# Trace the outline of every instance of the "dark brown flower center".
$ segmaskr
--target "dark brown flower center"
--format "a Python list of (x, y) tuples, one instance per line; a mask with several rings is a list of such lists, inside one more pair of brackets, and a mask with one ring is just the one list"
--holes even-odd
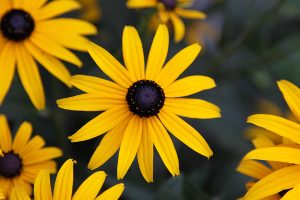
[(12, 152), (8, 152), (10, 153), (4, 153), (4, 157), (0, 157), (0, 176), (2, 176), (8, 178), (12, 178), (17, 176), (21, 174), (20, 173), (22, 168), (22, 161), (20, 157), (16, 154)]
[(23, 10), (17, 9), (13, 9), (4, 14), (4, 15), (1, 20), (0, 25), (2, 34), (8, 39), (10, 40), (17, 41), (22, 41), (29, 37), (33, 31), (34, 30), (35, 24), (33, 19), (30, 14)]
[(153, 81), (149, 80), (141, 80), (134, 83), (133, 84), (128, 90), (126, 97), (127, 102), (129, 106), (130, 111), (137, 115), (141, 117), (149, 117), (157, 115), (162, 107), (163, 107), (165, 99), (165, 95), (163, 90), (158, 84)]
[(160, 2), (164, 4), (165, 8), (168, 10), (173, 10), (176, 6), (176, 0), (159, 0)]

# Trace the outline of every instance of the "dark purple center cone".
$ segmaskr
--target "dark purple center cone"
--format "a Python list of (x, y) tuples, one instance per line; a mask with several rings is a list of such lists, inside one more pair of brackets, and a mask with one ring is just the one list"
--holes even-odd
[(12, 152), (8, 152), (10, 153), (4, 153), (4, 156), (2, 157), (0, 157), (0, 176), (6, 177), (8, 178), (12, 178), (19, 175), (21, 171), (22, 167), (22, 161), (20, 157)]
[(1, 30), (3, 34), (7, 39), (15, 41), (20, 41), (24, 40), (30, 36), (33, 31), (35, 26), (34, 21), (30, 14), (22, 10), (16, 9), (15, 9), (8, 11), (2, 18), (0, 23), (1, 27)]
[(166, 8), (166, 9), (171, 10), (173, 10), (176, 6), (176, 0), (160, 0), (160, 2), (162, 2)]
[(128, 91), (126, 97), (127, 102), (129, 106), (130, 111), (137, 115), (141, 117), (149, 117), (157, 115), (162, 107), (163, 107), (165, 99), (164, 91), (163, 90), (158, 84), (153, 81), (149, 80), (141, 80), (136, 82), (128, 89)]

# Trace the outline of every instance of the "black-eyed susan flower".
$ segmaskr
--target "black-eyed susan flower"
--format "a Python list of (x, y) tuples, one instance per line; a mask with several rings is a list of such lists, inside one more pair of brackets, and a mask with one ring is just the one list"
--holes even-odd
[(278, 85), (289, 107), (293, 114), (295, 119), (293, 120), (286, 119), (282, 117), (268, 114), (259, 114), (248, 117), (248, 122), (272, 132), (284, 138), (282, 144), (255, 149), (251, 151), (244, 157), (243, 162), (249, 162), (247, 161), (256, 162), (252, 160), (260, 160), (270, 162), (279, 162), (290, 166), (282, 168), (274, 172), (262, 179), (250, 188), (244, 198), (247, 200), (262, 199), (266, 197), (284, 192), (286, 193), (282, 199), (296, 199), (295, 195), (299, 197), (300, 193), (299, 187), (300, 181), (300, 142), (299, 135), (300, 127), (299, 123), (300, 115), (300, 109), (299, 105), (300, 99), (300, 89), (293, 84), (285, 80), (280, 80)]
[(82, 5), (81, 18), (88, 21), (95, 23), (99, 22), (101, 15), (101, 10), (97, 0), (78, 0), (81, 5)]
[(124, 178), (136, 155), (140, 169), (147, 182), (153, 181), (153, 144), (170, 172), (174, 176), (179, 174), (179, 163), (175, 148), (167, 130), (193, 150), (207, 157), (213, 154), (209, 146), (205, 140), (197, 131), (178, 116), (202, 119), (215, 118), (220, 117), (220, 109), (213, 104), (203, 100), (197, 99), (181, 98), (195, 93), (216, 87), (214, 80), (208, 77), (195, 75), (176, 80), (190, 65), (195, 59), (199, 53), (201, 48), (197, 43), (187, 47), (174, 56), (171, 60), (164, 65), (168, 50), (169, 39), (168, 28), (164, 25), (160, 25), (155, 35), (149, 55), (147, 64), (145, 69), (143, 48), (139, 35), (135, 28), (129, 26), (125, 27), (123, 34), (123, 55), (126, 68), (121, 65), (113, 56), (104, 49), (92, 43), (89, 46), (89, 53), (103, 72), (111, 78), (114, 82), (95, 77), (80, 75), (74, 76), (71, 81), (72, 85), (87, 93), (57, 101), (59, 107), (70, 110), (89, 111), (105, 111), (85, 125), (73, 135), (69, 137), (72, 142), (84, 141), (106, 133), (90, 161), (89, 168), (94, 169), (102, 165), (119, 150), (117, 173), (119, 179)]
[[(82, 183), (74, 194), (72, 194), (73, 186), (73, 161), (69, 158), (63, 165), (59, 171), (56, 178), (53, 195), (52, 194), (49, 171), (43, 170), (39, 173), (34, 184), (34, 199), (37, 200), (117, 200), (121, 195), (124, 189), (124, 185), (121, 183), (114, 186), (108, 189), (98, 196), (97, 196), (106, 178), (106, 174), (102, 171), (96, 172), (90, 176)], [(18, 200), (22, 199), (26, 200), (30, 200), (29, 196), (21, 187), (17, 187), (13, 189), (11, 196), (12, 196), (12, 200)]]
[(53, 147), (45, 147), (45, 142), (42, 137), (38, 136), (34, 136), (31, 140), (32, 128), (31, 124), (27, 122), (23, 122), (17, 132), (13, 141), (6, 117), (4, 115), (0, 115), (0, 150), (1, 154), (0, 159), (0, 186), (4, 192), (6, 198), (10, 193), (14, 186), (19, 185), (29, 194), (31, 193), (31, 184), (33, 184), (36, 177), (40, 170), (47, 169), (54, 173), (56, 170), (56, 163), (52, 159), (59, 157), (63, 154), (60, 149)]
[(130, 8), (140, 9), (141, 8), (157, 8), (158, 12), (158, 17), (161, 23), (167, 23), (170, 21), (172, 22), (174, 29), (175, 38), (174, 38), (176, 42), (178, 42), (182, 40), (185, 34), (185, 26), (183, 22), (180, 17), (190, 19), (202, 19), (206, 18), (206, 15), (202, 12), (195, 10), (190, 9), (186, 9), (186, 7), (191, 5), (193, 2), (193, 0), (128, 0), (126, 5)]
[(70, 74), (64, 65), (60, 60), (66, 61), (78, 66), (82, 65), (81, 61), (70, 51), (66, 48), (82, 51), (86, 51), (87, 40), (83, 35), (96, 34), (96, 28), (92, 25), (81, 20), (62, 18), (54, 18), (71, 10), (79, 9), (80, 5), (77, 1), (69, 0), (56, 0), (46, 3), (46, 0), (1, 0), (0, 9), (0, 64), (1, 68), (0, 79), (0, 104), (2, 103), (9, 89), (16, 70), (17, 70), (21, 81), (29, 97), (36, 108), (42, 110), (45, 106), (45, 102), (44, 91), (40, 75), (36, 61), (52, 74), (64, 83), (69, 86)]

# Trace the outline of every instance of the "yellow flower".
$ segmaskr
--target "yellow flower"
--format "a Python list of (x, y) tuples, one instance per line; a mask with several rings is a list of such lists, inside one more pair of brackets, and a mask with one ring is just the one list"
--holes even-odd
[[(286, 167), (281, 168), (263, 178), (250, 188), (244, 198), (246, 200), (251, 200), (262, 199), (279, 193), (283, 191), (287, 192), (282, 199), (287, 200), (297, 199), (300, 194), (300, 140), (299, 138), (300, 126), (299, 122), (300, 118), (300, 89), (293, 84), (285, 80), (280, 80), (278, 85), (290, 109), (294, 115), (297, 121), (289, 120), (278, 116), (267, 114), (259, 114), (248, 117), (248, 122), (272, 132), (284, 138), (282, 144), (265, 146), (251, 151), (243, 158), (243, 162), (257, 162), (255, 160), (260, 160), (270, 162), (278, 162), (283, 163)], [(250, 170), (255, 167), (251, 167)], [(258, 168), (259, 171), (262, 171)]]
[(81, 18), (88, 21), (95, 23), (99, 22), (99, 21), (101, 17), (101, 10), (97, 0), (78, 0), (81, 5), (82, 5)]
[(157, 8), (158, 12), (158, 16), (160, 20), (162, 23), (166, 23), (170, 21), (172, 22), (174, 29), (175, 37), (175, 41), (178, 42), (182, 40), (185, 34), (185, 26), (183, 22), (180, 18), (180, 17), (184, 18), (193, 19), (202, 19), (207, 18), (205, 14), (201, 12), (196, 10), (186, 9), (184, 8), (192, 4), (193, 0), (128, 0), (126, 5), (130, 8), (153, 8), (151, 7)]
[(44, 91), (40, 75), (36, 61), (52, 74), (67, 85), (70, 86), (69, 80), (71, 75), (65, 66), (59, 59), (66, 61), (78, 66), (82, 65), (81, 61), (70, 51), (66, 48), (82, 51), (86, 51), (86, 45), (89, 41), (82, 35), (96, 34), (96, 28), (92, 25), (81, 20), (62, 18), (54, 18), (71, 10), (79, 9), (80, 6), (78, 2), (70, 0), (59, 0), (52, 1), (46, 4), (46, 0), (1, 0), (0, 9), (0, 66), (2, 66), (0, 76), (0, 104), (2, 103), (9, 89), (14, 76), (15, 70), (17, 70), (21, 81), (29, 97), (36, 108), (40, 110), (45, 107), (45, 100)]
[(0, 158), (0, 187), (4, 190), (4, 194), (7, 196), (9, 195), (14, 186), (19, 185), (30, 195), (32, 189), (31, 186), (40, 170), (47, 169), (54, 173), (56, 170), (56, 163), (52, 159), (59, 157), (63, 154), (58, 148), (52, 147), (45, 147), (45, 141), (39, 136), (35, 136), (31, 139), (32, 128), (31, 124), (27, 122), (23, 122), (17, 132), (13, 141), (12, 142), (11, 134), (6, 117), (4, 115), (0, 115), (0, 151), (2, 151), (2, 155)]
[[(86, 200), (117, 200), (121, 195), (124, 189), (124, 184), (118, 184), (105, 191), (97, 197), (98, 194), (106, 178), (106, 174), (102, 171), (97, 172), (88, 177), (81, 185), (72, 197), (73, 183), (73, 161), (70, 159), (63, 164), (57, 175), (56, 180), (54, 187), (54, 192), (52, 197), (52, 194), (49, 171), (43, 170), (39, 173), (34, 184), (34, 199), (37, 200)], [(21, 187), (17, 187), (13, 189), (11, 196), (12, 196), (11, 200), (30, 200), (29, 196)]]
[(72, 85), (87, 93), (57, 101), (59, 106), (64, 109), (84, 111), (105, 111), (85, 125), (73, 135), (69, 137), (73, 142), (85, 141), (103, 134), (107, 132), (91, 159), (88, 168), (95, 169), (103, 164), (120, 149), (119, 154), (117, 172), (118, 179), (123, 179), (137, 154), (138, 163), (143, 176), (149, 182), (153, 181), (153, 143), (170, 173), (174, 176), (179, 174), (179, 168), (178, 159), (174, 145), (166, 129), (189, 147), (200, 154), (209, 157), (213, 154), (205, 140), (196, 130), (176, 115), (185, 117), (203, 119), (220, 117), (220, 108), (206, 101), (197, 99), (181, 98), (195, 93), (216, 87), (214, 80), (205, 76), (191, 76), (176, 80), (190, 65), (195, 59), (199, 53), (201, 48), (198, 44), (191, 45), (181, 51), (176, 55), (163, 67), (167, 56), (169, 40), (168, 28), (164, 25), (160, 25), (155, 35), (149, 55), (146, 70), (145, 69), (143, 47), (139, 36), (135, 28), (129, 26), (125, 27), (123, 34), (123, 55), (126, 68), (121, 65), (113, 56), (104, 49), (92, 43), (89, 46), (89, 53), (103, 72), (115, 82), (94, 77), (81, 75), (74, 76), (71, 81)]

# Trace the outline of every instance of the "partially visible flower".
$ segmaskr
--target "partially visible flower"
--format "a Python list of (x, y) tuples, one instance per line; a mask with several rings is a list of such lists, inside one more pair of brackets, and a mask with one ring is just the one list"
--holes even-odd
[[(124, 185), (121, 183), (114, 186), (108, 189), (98, 196), (98, 194), (106, 178), (106, 174), (102, 171), (96, 172), (88, 177), (79, 187), (73, 196), (73, 163), (75, 162), (70, 159), (63, 164), (58, 173), (55, 181), (53, 196), (52, 193), (49, 171), (43, 170), (39, 173), (34, 184), (34, 199), (37, 200), (117, 200), (121, 195), (124, 189)], [(13, 189), (11, 196), (11, 200), (30, 200), (29, 195), (21, 187), (17, 187)]]
[(101, 17), (101, 9), (97, 0), (78, 0), (81, 5), (82, 5), (81, 16), (82, 19), (89, 21), (93, 23), (98, 23)]
[(1, 0), (0, 7), (0, 64), (1, 68), (0, 79), (0, 103), (1, 105), (11, 85), (15, 72), (17, 71), (23, 86), (33, 104), (37, 109), (41, 110), (45, 108), (45, 95), (37, 63), (39, 63), (54, 76), (70, 87), (70, 79), (71, 75), (61, 60), (71, 63), (77, 66), (81, 66), (82, 64), (75, 54), (68, 50), (68, 48), (81, 51), (87, 51), (86, 45), (89, 41), (83, 36), (87, 35), (96, 34), (97, 30), (94, 26), (82, 20), (63, 18), (56, 18), (67, 12), (81, 8), (77, 1), (69, 0), (57, 0), (47, 3), (47, 0)]
[(158, 12), (159, 13), (157, 13), (161, 23), (167, 23), (171, 21), (174, 27), (175, 41), (178, 42), (182, 40), (185, 34), (185, 26), (181, 18), (179, 17), (190, 19), (202, 19), (206, 18), (206, 15), (202, 12), (196, 10), (186, 9), (186, 7), (190, 6), (193, 2), (193, 0), (128, 0), (126, 5), (130, 8), (134, 8), (138, 9), (143, 8), (157, 8)]
[(16, 134), (13, 141), (6, 117), (4, 115), (0, 115), (0, 153), (2, 150), (2, 155), (0, 158), (0, 186), (3, 190), (6, 197), (8, 197), (11, 191), (16, 185), (20, 185), (28, 194), (31, 194), (32, 186), (39, 171), (43, 169), (49, 169), (53, 174), (56, 170), (56, 162), (51, 159), (53, 159), (61, 156), (62, 154), (61, 150), (57, 148), (53, 147), (45, 147), (45, 142), (41, 136), (35, 136), (31, 139), (32, 128), (31, 124), (27, 122), (23, 122)]
[[(243, 158), (242, 165), (246, 162), (255, 163), (258, 162), (252, 160), (261, 160), (263, 161), (281, 163), (281, 167), (277, 170), (273, 172), (271, 171), (267, 174), (263, 174), (262, 167), (248, 167), (249, 172), (255, 168), (262, 176), (256, 178), (261, 179), (251, 187), (243, 199), (248, 200), (254, 200), (266, 198), (275, 195), (282, 195), (284, 200), (293, 200), (299, 198), (300, 194), (300, 126), (299, 122), (300, 118), (300, 89), (293, 84), (285, 80), (280, 80), (278, 85), (288, 105), (294, 116), (295, 120), (286, 119), (278, 116), (267, 114), (261, 114), (253, 115), (248, 118), (248, 122), (272, 132), (282, 137), (282, 143), (275, 145), (269, 142), (261, 148), (258, 148), (251, 151)], [(239, 167), (239, 170), (245, 172), (245, 166)]]
[(195, 75), (177, 79), (193, 62), (202, 48), (197, 44), (190, 45), (178, 53), (165, 64), (169, 45), (169, 34), (166, 25), (160, 25), (153, 40), (146, 67), (145, 66), (143, 46), (137, 31), (134, 27), (126, 26), (123, 33), (123, 55), (126, 68), (121, 65), (109, 52), (93, 43), (89, 44), (89, 53), (97, 64), (114, 82), (95, 77), (80, 75), (74, 76), (71, 81), (74, 86), (85, 92), (85, 94), (58, 100), (58, 106), (63, 109), (83, 111), (105, 111), (85, 125), (73, 135), (69, 137), (73, 142), (79, 142), (91, 139), (103, 134), (105, 135), (90, 161), (89, 168), (94, 169), (101, 166), (119, 150), (117, 173), (119, 179), (124, 178), (136, 156), (142, 174), (147, 182), (153, 182), (153, 146), (155, 146), (165, 165), (173, 176), (179, 175), (179, 160), (173, 142), (167, 131), (171, 132), (174, 136), (196, 152), (209, 158), (213, 153), (208, 144), (198, 131), (183, 120), (178, 116), (200, 119), (220, 118), (220, 109), (215, 105), (204, 100), (189, 98), (182, 98), (216, 86), (214, 80), (208, 76)]

